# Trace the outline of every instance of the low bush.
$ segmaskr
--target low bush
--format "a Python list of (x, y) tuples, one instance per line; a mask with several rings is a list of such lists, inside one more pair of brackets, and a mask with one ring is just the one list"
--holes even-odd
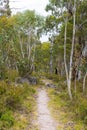
[[(17, 111), (26, 111), (30, 114), (32, 111), (33, 106), (32, 102), (34, 102), (33, 95), (34, 95), (36, 91), (35, 91), (34, 87), (30, 86), (28, 86), (30, 85), (26, 83), (22, 84), (15, 84), (11, 83), (9, 84), (4, 81), (0, 81), (0, 129), (5, 130), (9, 129), (10, 130), (10, 126), (11, 128), (14, 124), (15, 125), (14, 113)], [(27, 104), (26, 101), (24, 104), (24, 102), (27, 98), (28, 96), (28, 100)]]
[(14, 120), (16, 119), (14, 119), (12, 111), (6, 111), (6, 112), (2, 114), (0, 120), (4, 122), (5, 124), (2, 125), (8, 125), (6, 126), (10, 127), (14, 124)]
[(76, 114), (77, 120), (80, 119), (85, 123), (87, 124), (87, 99), (84, 97), (80, 95), (78, 99), (77, 100), (79, 101), (76, 101), (75, 106), (75, 110), (74, 110)]
[(8, 88), (7, 84), (5, 83), (7, 82), (1, 81), (0, 82), (0, 95), (4, 94), (4, 92), (5, 94)]
[[(64, 121), (65, 122), (67, 122), (67, 120), (73, 120), (71, 121), (75, 122), (76, 126), (79, 126), (78, 127), (78, 128), (76, 127), (76, 130), (79, 129), (77, 130), (79, 130), (85, 127), (86, 129), (87, 127), (87, 100), (86, 91), (85, 94), (83, 94), (82, 89), (82, 84), (81, 80), (79, 83), (77, 80), (76, 84), (77, 88), (76, 91), (77, 91), (75, 94), (75, 84), (76, 83), (72, 82), (72, 88), (71, 86), (72, 90), (73, 100), (71, 101), (69, 97), (66, 83), (65, 79), (59, 77), (55, 78), (55, 76), (47, 75), (47, 77), (57, 82), (55, 82), (57, 85), (56, 89), (52, 89), (52, 91), (49, 90), (49, 96), (51, 97), (50, 104), (52, 105), (54, 114), (55, 117), (58, 118), (57, 113), (55, 116), (55, 111), (59, 113), (59, 110), (61, 110), (60, 114), (61, 113), (63, 113)], [(79, 122), (81, 122), (81, 125), (79, 125)], [(55, 79), (55, 80), (53, 79), (54, 77)]]
[(8, 81), (13, 82), (14, 82), (16, 77), (19, 77), (19, 73), (15, 70), (11, 69), (7, 69), (5, 75), (5, 77)]
[(63, 76), (64, 77), (54, 74), (47, 74), (49, 73), (45, 74), (45, 77), (49, 79), (55, 81), (53, 82), (65, 81), (67, 79)]

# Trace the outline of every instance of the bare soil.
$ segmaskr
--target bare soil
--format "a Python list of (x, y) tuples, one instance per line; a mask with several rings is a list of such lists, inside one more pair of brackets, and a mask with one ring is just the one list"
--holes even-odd
[(56, 130), (56, 123), (53, 118), (52, 118), (49, 110), (48, 105), (49, 98), (45, 89), (39, 89), (38, 93), (37, 104), (38, 114), (38, 118), (39, 130)]

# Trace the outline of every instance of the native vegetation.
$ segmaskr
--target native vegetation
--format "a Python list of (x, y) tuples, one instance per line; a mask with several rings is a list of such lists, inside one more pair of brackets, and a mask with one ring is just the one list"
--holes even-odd
[[(50, 12), (48, 16), (44, 17), (37, 14), (35, 11), (27, 10), (21, 13), (20, 12), (15, 15), (11, 16), (11, 11), (9, 5), (9, 0), (1, 0), (0, 3), (0, 127), (2, 130), (6, 129), (10, 129), (12, 126), (16, 130), (16, 124), (18, 128), (27, 127), (27, 120), (25, 116), (22, 120), (20, 115), (19, 116), (21, 121), (26, 124), (23, 126), (21, 122), (17, 123), (16, 117), (20, 114), (21, 108), (23, 112), (26, 108), (26, 113), (32, 113), (33, 107), (34, 97), (36, 89), (32, 86), (26, 83), (21, 84), (17, 84), (16, 79), (20, 77), (28, 79), (30, 76), (34, 76), (39, 79), (42, 76), (52, 79), (56, 84), (57, 88), (50, 93), (55, 96), (54, 100), (56, 105), (55, 105), (56, 109), (60, 108), (57, 105), (60, 99), (64, 105), (66, 111), (74, 111), (74, 119), (79, 120), (84, 124), (86, 129), (87, 119), (87, 100), (86, 102), (87, 94), (87, 36), (87, 0), (49, 0), (49, 4), (47, 5), (45, 11)], [(40, 38), (43, 34), (47, 34), (50, 39), (46, 42), (41, 43)], [(27, 103), (27, 99), (29, 100), (29, 104)], [(26, 104), (23, 104), (25, 100)], [(82, 128), (76, 128), (78, 130)], [(30, 118), (28, 116), (28, 121)], [(63, 104), (60, 105), (63, 106)]]

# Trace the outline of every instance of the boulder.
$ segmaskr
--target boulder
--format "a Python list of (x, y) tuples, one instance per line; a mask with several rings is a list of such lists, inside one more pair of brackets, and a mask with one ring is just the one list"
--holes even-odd
[(35, 85), (37, 84), (37, 78), (34, 76), (30, 76), (28, 79), (30, 84)]
[(37, 83), (37, 78), (33, 76), (31, 76), (27, 78), (23, 77), (17, 77), (15, 80), (16, 83), (22, 83), (20, 84), (24, 83), (27, 83), (32, 85), (36, 85)]
[(47, 86), (46, 87), (52, 88), (56, 88), (56, 85), (49, 83), (45, 85)]
[(17, 77), (15, 80), (16, 83), (28, 83), (29, 85), (29, 80), (26, 78), (21, 77)]

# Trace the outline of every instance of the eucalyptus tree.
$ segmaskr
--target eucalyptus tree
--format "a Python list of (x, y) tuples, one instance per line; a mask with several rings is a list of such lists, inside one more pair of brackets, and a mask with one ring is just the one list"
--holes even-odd
[[(14, 27), (16, 31), (17, 29), (17, 35), (19, 48), (20, 54), (20, 60), (18, 62), (19, 69), (20, 67), (22, 71), (22, 69), (28, 71), (28, 73), (31, 73), (34, 67), (35, 53), (34, 55), (35, 51), (36, 45), (39, 41), (40, 36), (42, 32), (42, 25), (44, 20), (43, 17), (36, 14), (35, 11), (32, 11), (28, 10), (22, 13), (19, 13), (15, 16), (14, 16), (16, 23)], [(25, 68), (21, 68), (21, 66), (23, 67)]]
[(2, 62), (1, 61), (0, 67), (1, 68), (0, 70), (2, 74), (2, 70), (4, 75), (4, 70), (6, 70), (6, 68), (14, 69), (18, 70), (21, 75), (22, 73), (22, 75), (27, 73), (31, 73), (34, 67), (35, 53), (36, 49), (35, 49), (38, 42), (40, 42), (39, 39), (42, 32), (42, 25), (44, 22), (44, 21), (43, 17), (36, 14), (35, 11), (32, 11), (28, 10), (22, 13), (19, 13), (13, 16), (9, 17), (5, 14), (3, 12), (3, 16), (1, 13), (0, 22), (0, 58)]
[[(54, 32), (52, 33), (56, 32), (59, 38), (60, 36), (61, 40), (58, 39), (58, 45), (60, 40), (62, 44), (64, 40), (64, 60), (66, 76), (67, 80), (68, 92), (71, 99), (72, 99), (71, 88), (71, 79), (76, 80), (76, 78), (77, 76), (79, 80), (79, 76), (81, 69), (80, 69), (82, 65), (82, 59), (86, 58), (83, 55), (85, 49), (86, 51), (86, 43), (87, 37), (86, 39), (87, 31), (87, 21), (86, 19), (87, 13), (86, 9), (87, 5), (87, 1), (85, 0), (77, 0), (79, 1), (72, 0), (74, 1), (68, 0), (58, 0), (60, 1), (54, 0), (50, 0), (48, 6), (47, 4), (46, 10), (51, 12), (51, 15), (47, 17), (46, 22), (47, 31)], [(72, 50), (67, 52), (66, 54), (67, 50), (67, 49)], [(68, 61), (67, 59), (67, 55), (68, 53)], [(70, 55), (70, 59), (69, 61), (69, 57)], [(69, 48), (66, 47), (68, 47), (69, 44)], [(61, 43), (60, 45), (62, 45)]]
[[(54, 14), (55, 18), (56, 18), (57, 15), (57, 19), (53, 22), (50, 23), (54, 24), (53, 27), (54, 30), (56, 28), (57, 30), (58, 24), (62, 23), (61, 24), (65, 23), (64, 24), (65, 26), (64, 41), (64, 59), (65, 69), (67, 81), (68, 91), (70, 99), (72, 100), (71, 85), (72, 74), (73, 66), (73, 59), (74, 49), (75, 33), (75, 29), (76, 13), (76, 2), (75, 0), (72, 2), (74, 2), (74, 6), (73, 3), (70, 1), (72, 0), (67, 1), (59, 0), (61, 1), (51, 0), (49, 5), (47, 7), (48, 10), (51, 10), (52, 14), (51, 18)], [(72, 19), (73, 17), (73, 23), (72, 21), (73, 27), (72, 41), (71, 44), (72, 42), (71, 46), (70, 59), (69, 66), (69, 70), (68, 70), (66, 62), (66, 50), (67, 36), (67, 32), (68, 22), (70, 18)], [(57, 21), (60, 20), (61, 19), (61, 21)], [(57, 22), (55, 23), (56, 20)], [(73, 7), (73, 11), (72, 9)], [(56, 27), (55, 25), (56, 24)]]
[[(84, 52), (87, 52), (87, 51), (84, 51), (86, 47), (87, 43), (86, 44), (87, 39), (86, 34), (87, 36), (87, 19), (86, 21), (87, 14), (87, 10), (86, 9), (87, 5), (87, 1), (85, 0), (83, 1), (79, 1), (78, 3), (79, 7), (78, 5), (77, 8), (78, 13), (77, 11), (76, 25), (76, 33), (77, 41), (76, 48), (78, 49), (76, 49), (78, 53), (76, 54), (78, 55), (77, 70), (78, 76), (81, 71), (80, 70), (80, 69), (82, 65), (82, 59), (87, 57), (86, 56), (85, 54), (84, 56)], [(81, 79), (82, 76), (81, 76), (79, 77), (77, 78), (80, 79)], [(79, 49), (78, 47), (79, 45)]]
[(4, 64), (0, 65), (1, 68), (3, 67), (3, 69), (1, 69), (0, 70), (3, 71), (3, 75), (4, 74), (4, 70), (7, 70), (5, 69), (11, 67), (11, 62), (13, 61), (13, 57), (10, 61), (10, 58), (12, 55), (11, 51), (13, 50), (12, 44), (13, 46), (12, 42), (12, 38), (14, 30), (13, 32), (13, 20), (10, 18), (5, 17), (7, 16), (2, 16), (0, 19), (0, 56), (1, 58), (0, 59), (2, 59), (1, 62), (2, 63)]
[(9, 4), (9, 0), (1, 0), (0, 3), (0, 14), (1, 16), (5, 15), (6, 16), (10, 16), (11, 14), (11, 12)]

